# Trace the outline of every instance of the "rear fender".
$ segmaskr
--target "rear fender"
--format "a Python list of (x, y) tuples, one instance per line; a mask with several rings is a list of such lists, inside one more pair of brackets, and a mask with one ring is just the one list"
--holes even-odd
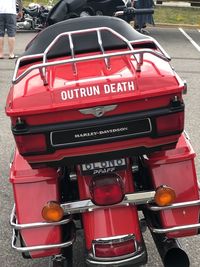
[[(85, 235), (86, 248), (88, 252), (92, 252), (92, 244), (95, 240), (103, 238), (103, 239), (112, 237), (128, 235), (134, 235), (135, 239), (138, 244), (141, 243), (142, 238), (141, 235), (139, 222), (137, 210), (137, 206), (132, 205), (122, 207), (118, 207), (106, 208), (106, 206), (102, 206), (102, 209), (95, 210), (90, 212), (87, 212), (82, 215)], [(92, 177), (86, 176), (82, 176), (81, 173), (80, 168), (78, 168), (78, 182), (80, 198), (82, 199), (91, 199), (91, 195), (89, 189), (89, 184)], [(121, 176), (123, 180), (125, 187), (125, 193), (129, 193), (134, 192), (133, 178), (130, 164), (129, 162), (127, 169), (118, 171), (117, 174)]]

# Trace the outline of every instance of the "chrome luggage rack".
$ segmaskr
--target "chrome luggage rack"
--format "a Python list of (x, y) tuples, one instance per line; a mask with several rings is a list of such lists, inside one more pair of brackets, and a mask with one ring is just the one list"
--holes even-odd
[[(74, 74), (77, 74), (76, 62), (88, 61), (98, 59), (103, 59), (107, 68), (107, 69), (111, 69), (110, 62), (110, 57), (115, 57), (129, 55), (133, 55), (137, 63), (137, 72), (141, 71), (141, 67), (143, 63), (143, 57), (145, 53), (149, 53), (154, 55), (166, 61), (170, 61), (170, 57), (154, 38), (150, 37), (146, 39), (131, 41), (128, 40), (123, 36), (112, 29), (107, 27), (101, 27), (97, 28), (93, 28), (68, 32), (64, 32), (56, 36), (54, 40), (49, 44), (43, 53), (31, 55), (23, 56), (17, 60), (12, 81), (13, 84), (17, 84), (32, 71), (38, 68), (43, 81), (44, 85), (48, 85), (47, 77), (46, 72), (47, 67), (68, 64), (72, 64)], [(72, 36), (79, 34), (89, 33), (92, 32), (96, 32), (97, 36), (97, 39), (101, 54), (89, 56), (80, 56), (76, 59), (75, 54), (74, 45)], [(63, 36), (68, 36), (70, 49), (71, 57), (65, 60), (57, 60), (52, 62), (48, 62), (47, 55), (52, 48), (60, 38), (65, 37)], [(103, 30), (109, 32), (122, 41), (127, 45), (128, 50), (117, 52), (113, 52), (105, 53), (104, 46), (102, 40), (102, 34)], [(18, 75), (18, 71), (20, 66), (22, 62), (33, 59), (37, 59), (41, 59), (42, 63), (34, 64)], [(143, 49), (139, 49), (135, 50), (133, 47), (134, 44), (141, 44), (148, 43), (151, 42), (156, 46), (157, 50), (147, 48)]]

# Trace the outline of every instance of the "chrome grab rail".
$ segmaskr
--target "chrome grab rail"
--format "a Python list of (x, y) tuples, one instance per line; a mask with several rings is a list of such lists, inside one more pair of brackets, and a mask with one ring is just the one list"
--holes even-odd
[[(73, 70), (75, 74), (77, 73), (76, 64), (78, 62), (88, 61), (96, 59), (104, 59), (105, 64), (108, 70), (111, 68), (109, 58), (113, 57), (129, 55), (133, 55), (137, 63), (137, 71), (141, 71), (141, 66), (143, 62), (143, 56), (146, 52), (154, 55), (168, 62), (170, 59), (169, 55), (165, 52), (155, 39), (151, 38), (147, 39), (143, 39), (139, 41), (129, 41), (124, 37), (120, 34), (110, 28), (106, 27), (100, 27), (98, 28), (93, 28), (89, 29), (66, 32), (60, 34), (56, 36), (54, 40), (48, 46), (43, 53), (32, 55), (22, 56), (17, 60), (12, 81), (13, 84), (17, 84), (19, 82), (32, 71), (36, 69), (39, 69), (41, 77), (43, 81), (44, 85), (47, 85), (48, 83), (46, 75), (46, 68), (51, 66), (55, 66), (67, 64), (71, 63), (73, 66)], [(102, 54), (100, 55), (86, 56), (82, 56), (78, 58), (75, 57), (74, 47), (72, 35), (80, 34), (84, 33), (88, 33), (91, 32), (96, 32), (99, 46), (100, 50)], [(57, 60), (53, 62), (47, 62), (47, 55), (48, 53), (59, 39), (63, 37), (68, 35), (71, 54), (71, 58), (64, 60)], [(111, 33), (117, 37), (126, 44), (129, 50), (119, 52), (105, 53), (102, 40), (101, 33), (103, 31), (107, 31)], [(36, 58), (41, 58), (42, 63), (33, 65), (24, 70), (19, 76), (18, 73), (20, 65), (23, 61), (31, 59), (35, 59)], [(151, 41), (157, 46), (158, 50), (150, 49), (140, 49), (134, 50), (132, 44), (137, 43), (144, 42), (148, 42)], [(135, 57), (139, 54), (139, 58)]]

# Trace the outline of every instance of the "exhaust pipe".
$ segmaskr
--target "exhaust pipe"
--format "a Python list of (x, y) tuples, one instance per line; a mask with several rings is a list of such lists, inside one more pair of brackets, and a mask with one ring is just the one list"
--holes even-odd
[(189, 259), (186, 253), (181, 247), (180, 243), (175, 239), (167, 239), (166, 236), (160, 235), (159, 236), (153, 233), (151, 233), (155, 243), (158, 251), (165, 267), (189, 267), (190, 265)]

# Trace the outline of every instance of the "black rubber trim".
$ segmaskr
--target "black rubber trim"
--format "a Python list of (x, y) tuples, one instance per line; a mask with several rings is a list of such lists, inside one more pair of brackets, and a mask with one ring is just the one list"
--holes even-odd
[[(57, 150), (65, 148), (74, 147), (87, 146), (113, 142), (117, 141), (128, 140), (147, 136), (153, 138), (157, 138), (159, 137), (156, 131), (156, 126), (155, 119), (159, 116), (172, 114), (184, 111), (184, 105), (182, 102), (180, 105), (175, 107), (171, 106), (163, 108), (156, 109), (139, 112), (100, 118), (97, 118), (88, 120), (84, 120), (73, 122), (53, 124), (34, 126), (29, 126), (24, 122), (11, 128), (14, 136), (34, 134), (44, 134), (46, 138), (47, 150), (44, 152), (35, 152), (22, 154), (25, 156), (51, 154)], [(103, 126), (108, 125), (108, 128), (111, 124), (120, 123), (124, 121), (139, 120), (143, 120), (148, 118), (151, 123), (151, 131), (144, 133), (138, 133), (134, 136), (132, 135), (128, 135), (118, 137), (114, 136), (113, 138), (94, 140), (77, 144), (64, 145), (57, 147), (52, 147), (50, 139), (51, 132), (66, 130), (71, 131), (81, 129), (92, 127), (99, 127), (99, 130), (103, 124)], [(179, 131), (171, 132), (165, 135), (169, 136), (181, 133), (183, 129)]]
[(148, 118), (152, 118), (164, 115), (167, 115), (175, 113), (184, 111), (184, 105), (182, 102), (181, 105), (175, 108), (170, 106), (168, 107), (149, 110), (131, 113), (127, 113), (122, 115), (118, 115), (106, 117), (97, 118), (93, 119), (82, 120), (73, 122), (69, 122), (53, 124), (40, 125), (36, 126), (31, 126), (27, 125), (25, 121), (21, 124), (20, 125), (12, 126), (12, 131), (14, 135), (25, 135), (30, 134), (47, 133), (52, 131), (58, 131), (63, 130), (80, 128), (96, 126), (100, 126), (106, 124), (110, 124), (123, 121), (126, 120), (138, 120)]

